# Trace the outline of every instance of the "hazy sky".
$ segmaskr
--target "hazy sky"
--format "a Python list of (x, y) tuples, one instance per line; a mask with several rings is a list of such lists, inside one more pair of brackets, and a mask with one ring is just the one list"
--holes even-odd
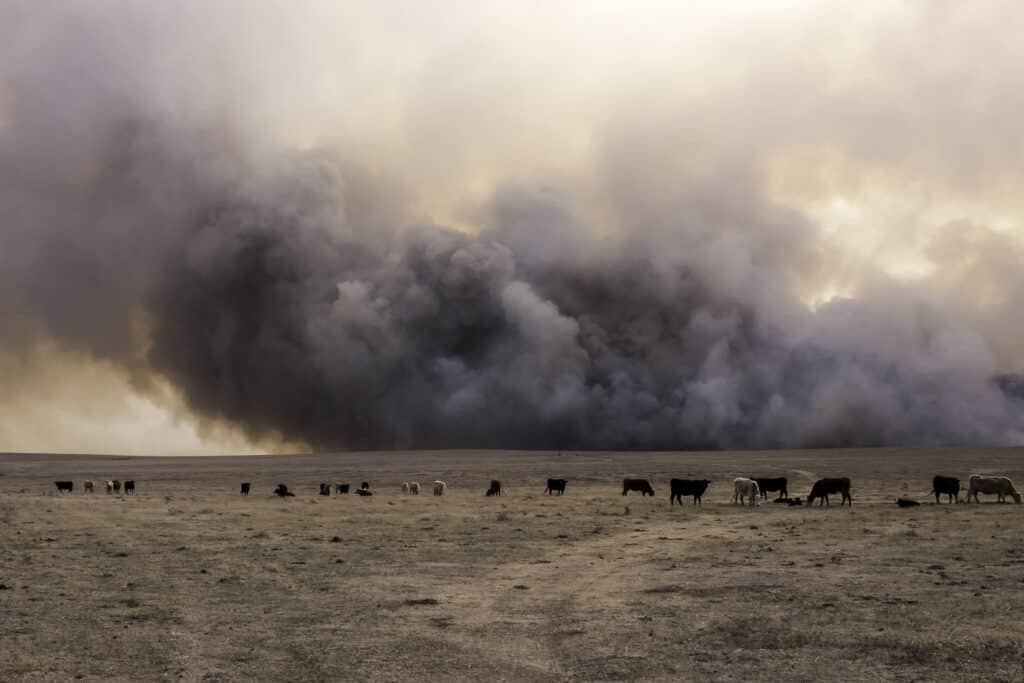
[(202, 453), (360, 446), (717, 447), (1024, 442), (1024, 407), (991, 384), (994, 376), (1024, 370), (1022, 175), (1024, 167), (1024, 6), (1017, 2), (439, 2), (15, 2), (0, 5), (0, 339), (0, 450)]

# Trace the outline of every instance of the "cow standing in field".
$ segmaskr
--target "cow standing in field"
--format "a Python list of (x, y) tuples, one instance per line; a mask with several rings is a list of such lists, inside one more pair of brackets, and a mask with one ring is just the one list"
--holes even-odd
[(547, 481), (547, 485), (545, 491), (549, 496), (556, 492), (560, 495), (564, 495), (567, 483), (567, 479), (557, 479), (549, 478)]
[(125, 495), (134, 495), (135, 489), (135, 480), (126, 480), (124, 483), (124, 491)]
[(420, 491), (420, 483), (417, 481), (412, 481), (410, 484), (410, 495), (418, 495)]
[(336, 486), (336, 493), (340, 495), (343, 494), (349, 494), (351, 483), (337, 483)]
[(433, 496), (442, 496), (445, 492), (447, 487), (446, 482), (440, 480), (436, 480), (433, 484)]
[(734, 497), (733, 502), (742, 505), (744, 504), (744, 499), (748, 499), (750, 508), (760, 504), (760, 490), (756, 481), (743, 477), (738, 477), (734, 479)]
[(622, 495), (626, 496), (629, 491), (637, 491), (641, 492), (642, 496), (654, 496), (655, 492), (649, 481), (646, 479), (641, 479), (625, 478), (623, 481), (623, 488)]
[(364, 481), (363, 483), (362, 481), (360, 488), (363, 490), (369, 490), (370, 486), (369, 482)]
[(115, 494), (120, 494), (122, 485), (122, 482), (119, 480), (113, 480), (112, 485), (113, 483), (113, 490)]
[(997, 501), (1003, 503), (1007, 495), (1013, 498), (1016, 504), (1021, 504), (1021, 496), (1016, 490), (1011, 480), (1004, 476), (993, 476), (971, 475), (969, 479), (969, 485), (967, 499), (969, 503), (973, 496), (975, 503), (980, 503), (978, 497), (979, 493), (997, 496)]
[(114, 493), (114, 482), (109, 480), (105, 482), (106, 494), (110, 495)]
[(248, 496), (250, 492), (251, 488), (251, 482), (245, 482), (241, 483), (240, 492), (241, 496)]
[(852, 497), (850, 493), (851, 486), (851, 482), (849, 478), (844, 477), (842, 478), (827, 478), (821, 479), (815, 482), (807, 498), (807, 505), (811, 506), (815, 498), (820, 499), (819, 506), (824, 505), (829, 506), (829, 501), (828, 496), (832, 494), (841, 494), (842, 498), (841, 505), (848, 502), (852, 508)]
[(319, 495), (324, 496), (330, 496), (331, 488), (330, 483), (319, 483)]
[(90, 494), (94, 493), (94, 481), (88, 480), (84, 482), (84, 492)]
[(55, 485), (58, 492), (59, 493), (65, 492), (72, 493), (74, 486), (73, 481), (65, 481), (54, 481)]
[(702, 504), (702, 497), (711, 481), (709, 480), (690, 480), (674, 478), (670, 480), (670, 506), (677, 500), (682, 506), (682, 496), (693, 496), (693, 504)]
[(401, 487), (401, 491), (403, 495), (404, 495), (408, 494), (410, 489), (409, 487), (409, 483), (407, 482), (402, 482)]
[(490, 485), (487, 491), (485, 492), (485, 496), (489, 497), (494, 496), (501, 496), (501, 482), (498, 480), (491, 480)]
[(788, 480), (784, 477), (773, 478), (759, 477), (751, 477), (758, 485), (762, 496), (767, 499), (767, 494), (778, 490), (780, 499), (785, 499), (789, 497), (788, 490)]
[(959, 503), (960, 482), (959, 478), (937, 475), (933, 477), (933, 492), (937, 505), (940, 501), (940, 495), (947, 495), (948, 499), (948, 503), (952, 504), (954, 502)]

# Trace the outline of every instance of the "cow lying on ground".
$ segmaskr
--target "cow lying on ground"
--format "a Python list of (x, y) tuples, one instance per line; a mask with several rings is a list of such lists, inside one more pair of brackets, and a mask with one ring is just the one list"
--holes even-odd
[(969, 479), (969, 486), (967, 498), (969, 503), (972, 497), (979, 504), (978, 494), (996, 495), (998, 502), (1005, 502), (1005, 496), (1010, 495), (1017, 504), (1021, 503), (1021, 496), (1016, 490), (1011, 480), (1003, 476), (993, 476), (971, 475)]
[(567, 479), (555, 479), (549, 478), (547, 481), (547, 485), (545, 491), (549, 496), (556, 492), (560, 495), (564, 495), (567, 483)]
[(241, 483), (240, 492), (242, 496), (248, 496), (250, 492), (251, 486), (251, 482), (245, 482)]
[(787, 485), (788, 481), (785, 477), (772, 478), (758, 477), (750, 477), (757, 483), (762, 496), (766, 498), (768, 493), (778, 491), (779, 495), (778, 498), (789, 498)]
[(355, 493), (360, 496), (365, 497), (371, 496), (374, 494), (367, 488), (361, 488), (357, 489)]
[(439, 480), (433, 481), (433, 496), (441, 496), (445, 493), (446, 487), (446, 482)]
[(760, 504), (760, 490), (756, 481), (743, 477), (738, 477), (734, 479), (734, 495), (733, 502), (743, 505), (745, 499), (749, 500), (749, 506), (752, 507)]
[(902, 508), (913, 507), (919, 506), (920, 504), (917, 500), (901, 497), (896, 500), (897, 505)]
[(418, 481), (414, 481), (410, 483), (410, 494), (414, 495), (418, 495), (420, 491), (420, 485)]
[(54, 481), (56, 488), (59, 493), (64, 492), (73, 492), (74, 485), (73, 481)]
[(319, 495), (324, 496), (330, 496), (331, 489), (331, 485), (328, 483), (319, 483)]
[(803, 502), (801, 498), (796, 497), (794, 498), (778, 498), (772, 501), (774, 503), (788, 504), (790, 506), (802, 506)]
[(816, 498), (820, 499), (819, 506), (823, 505), (829, 505), (828, 495), (840, 493), (842, 497), (841, 505), (847, 501), (852, 508), (852, 497), (850, 494), (851, 483), (850, 478), (827, 478), (821, 479), (815, 482), (807, 498), (807, 505), (810, 506)]
[(646, 479), (641, 479), (625, 478), (623, 481), (623, 488), (622, 495), (625, 496), (630, 491), (639, 491), (644, 496), (649, 495), (653, 497), (655, 492), (649, 481)]
[(336, 494), (348, 494), (350, 490), (350, 483), (337, 483), (336, 486)]
[(94, 493), (94, 482), (90, 480), (84, 481), (84, 493)]
[(940, 495), (947, 495), (949, 504), (955, 502), (959, 503), (960, 482), (959, 478), (937, 475), (933, 477), (933, 492), (937, 505), (940, 501)]
[(670, 506), (677, 500), (682, 506), (682, 496), (693, 496), (693, 504), (701, 504), (703, 496), (711, 480), (696, 480), (678, 479), (674, 478), (670, 480)]
[(486, 496), (501, 496), (501, 482), (498, 480), (491, 480), (490, 485), (488, 489), (485, 493)]
[(274, 494), (280, 497), (294, 497), (295, 494), (289, 491), (287, 486), (283, 483), (279, 483), (275, 489)]
[(135, 480), (126, 480), (124, 483), (124, 491), (125, 495), (134, 495), (135, 487)]

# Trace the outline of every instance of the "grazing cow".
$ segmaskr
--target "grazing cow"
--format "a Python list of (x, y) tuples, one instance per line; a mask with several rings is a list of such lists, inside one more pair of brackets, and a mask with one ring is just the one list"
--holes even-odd
[(368, 482), (364, 481), (363, 483), (362, 481), (360, 488), (363, 490), (369, 490), (370, 486)]
[(94, 493), (94, 482), (90, 480), (84, 481), (84, 493)]
[(418, 495), (420, 491), (420, 485), (418, 481), (414, 481), (410, 483), (410, 493), (413, 495)]
[(567, 483), (567, 479), (555, 479), (549, 478), (547, 481), (547, 486), (545, 491), (549, 496), (556, 492), (560, 495), (564, 495)]
[(1017, 504), (1021, 504), (1021, 496), (1016, 490), (1011, 480), (1003, 476), (993, 476), (971, 475), (969, 479), (968, 502), (973, 498), (979, 504), (978, 493), (997, 495), (998, 502), (1005, 502), (1005, 496), (1010, 495)]
[(114, 482), (109, 480), (105, 482), (106, 493), (109, 495), (114, 493)]
[(350, 488), (351, 484), (349, 483), (337, 483), (336, 486), (336, 493), (340, 495), (341, 494), (347, 494), (350, 492)]
[(55, 481), (55, 485), (59, 493), (63, 492), (67, 492), (72, 493), (74, 486), (73, 481)]
[(446, 487), (446, 482), (439, 480), (435, 480), (433, 483), (433, 496), (441, 496), (445, 493)]
[(357, 495), (365, 497), (371, 496), (374, 494), (367, 488), (362, 488), (355, 490)]
[(760, 504), (760, 490), (756, 481), (743, 477), (738, 477), (734, 479), (734, 504), (738, 503), (743, 506), (745, 498), (749, 500), (750, 507)]
[(814, 499), (820, 499), (819, 506), (823, 504), (829, 506), (829, 495), (838, 493), (842, 495), (841, 505), (848, 502), (852, 508), (852, 497), (850, 493), (851, 483), (849, 478), (844, 477), (842, 478), (827, 478), (821, 479), (815, 482), (807, 498), (807, 505), (809, 506), (813, 504)]
[(409, 493), (409, 483), (407, 482), (402, 482), (401, 487), (402, 494), (404, 495)]
[(644, 496), (649, 495), (653, 497), (655, 492), (649, 481), (646, 479), (639, 479), (625, 478), (623, 481), (623, 488), (622, 495), (625, 496), (630, 491), (639, 491)]
[(115, 494), (120, 494), (121, 490), (122, 482), (119, 480), (113, 480), (112, 485), (113, 483), (113, 490)]
[(324, 496), (329, 496), (331, 491), (331, 485), (328, 483), (319, 483), (319, 495)]
[(913, 507), (918, 506), (921, 504), (917, 501), (909, 498), (899, 497), (896, 501), (897, 505), (902, 508)]
[(283, 483), (279, 483), (275, 489), (274, 494), (282, 498), (287, 497), (294, 497), (295, 494), (289, 491), (287, 486)]
[(682, 496), (693, 496), (693, 504), (701, 504), (702, 498), (711, 480), (690, 480), (674, 478), (670, 480), (670, 506), (677, 500), (682, 506)]
[(767, 499), (767, 494), (778, 490), (780, 499), (784, 499), (789, 497), (787, 484), (788, 480), (784, 477), (773, 478), (757, 477), (751, 477), (758, 485), (761, 495)]
[(125, 495), (134, 495), (135, 487), (135, 480), (126, 480), (124, 483), (124, 491)]
[(250, 492), (251, 486), (251, 482), (246, 482), (242, 483), (241, 482), (240, 493), (243, 496), (248, 496)]
[(933, 492), (937, 505), (940, 501), (940, 495), (948, 495), (948, 503), (952, 504), (954, 502), (959, 503), (960, 482), (959, 478), (937, 475), (933, 477)]
[(499, 480), (491, 480), (490, 485), (488, 489), (485, 494), (487, 497), (494, 496), (501, 496), (501, 484)]

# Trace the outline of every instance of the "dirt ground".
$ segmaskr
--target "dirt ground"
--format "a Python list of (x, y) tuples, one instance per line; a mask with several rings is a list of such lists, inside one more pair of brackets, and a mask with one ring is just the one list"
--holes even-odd
[[(436, 680), (440, 681), (759, 680), (1023, 680), (1024, 676), (1024, 546), (1024, 505), (935, 505), (927, 496), (933, 474), (1003, 473), (1024, 483), (1024, 449), (803, 451), (759, 453), (570, 454), (461, 451), (224, 458), (148, 458), (5, 455), (0, 465), (0, 680)], [(850, 476), (853, 481), (853, 508), (796, 508), (770, 503), (748, 510), (731, 505), (731, 479), (737, 475), (788, 476), (792, 495), (804, 496), (818, 476)], [(712, 479), (703, 506), (669, 507), (670, 477)], [(83, 480), (136, 479), (134, 497), (82, 494)], [(370, 481), (374, 497), (316, 495), (318, 482)], [(623, 476), (650, 477), (656, 497), (620, 496)], [(564, 498), (542, 493), (548, 476), (570, 480)], [(426, 485), (426, 495), (403, 496), (399, 483), (414, 479)], [(506, 495), (487, 499), (483, 494), (491, 478), (501, 479)], [(277, 482), (287, 483), (298, 496), (281, 500), (270, 494)], [(925, 504), (900, 510), (892, 501), (902, 492)], [(445, 497), (431, 496), (428, 484), (439, 477), (449, 484)], [(74, 479), (74, 494), (56, 494), (55, 479)], [(238, 496), (241, 481), (253, 482), (252, 496)]]

